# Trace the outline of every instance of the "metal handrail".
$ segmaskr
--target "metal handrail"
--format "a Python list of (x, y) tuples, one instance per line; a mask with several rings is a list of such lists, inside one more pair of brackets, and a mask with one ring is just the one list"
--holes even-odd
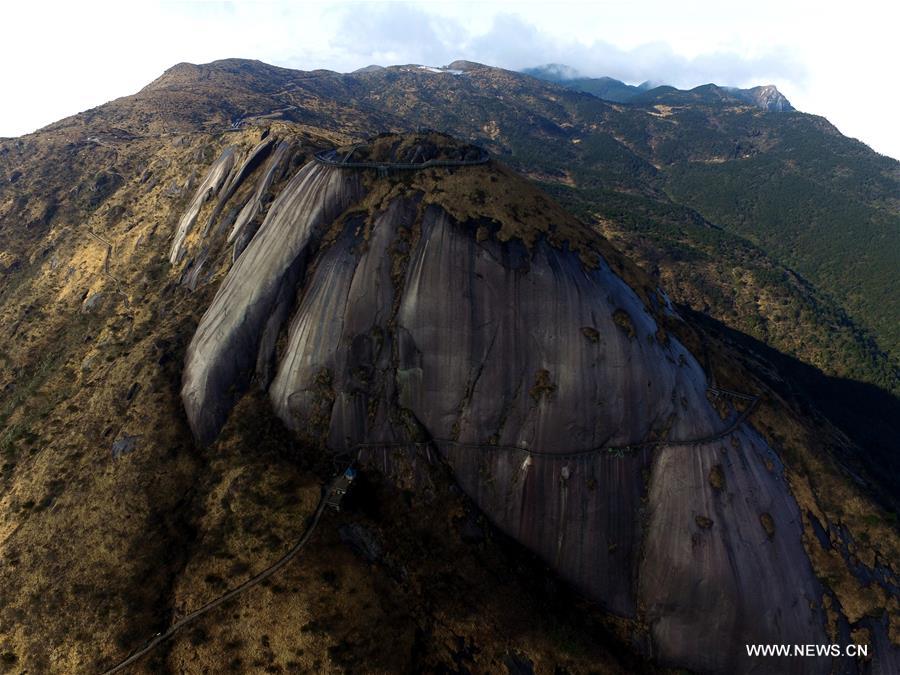
[(490, 156), (485, 150), (478, 148), (481, 154), (477, 159), (469, 160), (430, 160), (418, 163), (402, 163), (355, 161), (344, 161), (352, 152), (343, 158), (339, 158), (337, 149), (326, 150), (315, 153), (314, 158), (316, 162), (341, 168), (374, 169), (381, 171), (400, 170), (419, 170), (436, 167), (453, 167), (482, 165), (490, 162)]
[(335, 448), (330, 450), (338, 457), (354, 456), (363, 450), (374, 449), (437, 447), (446, 446), (456, 448), (479, 450), (495, 450), (517, 452), (536, 457), (545, 457), (557, 459), (571, 459), (594, 455), (606, 454), (621, 457), (643, 450), (662, 447), (693, 446), (715, 442), (735, 432), (753, 413), (759, 401), (759, 396), (710, 387), (720, 395), (742, 400), (749, 401), (749, 405), (724, 429), (706, 436), (690, 439), (661, 439), (637, 442), (621, 446), (603, 445), (567, 453), (531, 449), (527, 447), (512, 445), (466, 442), (450, 439), (433, 438), (425, 441), (394, 441), (358, 443), (343, 449)]

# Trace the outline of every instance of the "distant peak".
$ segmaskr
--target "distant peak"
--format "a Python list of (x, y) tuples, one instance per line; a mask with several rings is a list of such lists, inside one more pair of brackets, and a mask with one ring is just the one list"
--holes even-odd
[(376, 64), (373, 64), (366, 66), (357, 69), (351, 72), (355, 74), (374, 72), (385, 70), (384, 67)]
[(567, 81), (577, 79), (582, 77), (581, 73), (576, 69), (565, 64), (555, 63), (550, 63), (526, 69), (522, 72), (537, 78), (553, 81)]
[(778, 90), (776, 85), (768, 85), (756, 87), (747, 90), (753, 94), (757, 104), (767, 110), (778, 111), (792, 111), (794, 108), (785, 96)]
[(265, 78), (281, 77), (296, 72), (292, 70), (268, 64), (258, 60), (234, 58), (229, 58), (202, 64), (197, 64), (186, 62), (179, 63), (165, 70), (162, 75), (145, 87), (145, 91), (193, 83), (201, 80), (207, 80), (211, 78)]
[(457, 60), (446, 66), (446, 70), (455, 70), (464, 71), (487, 68), (485, 64), (466, 60)]
[(522, 73), (538, 79), (552, 82), (614, 102), (649, 101), (645, 94), (655, 98), (672, 94), (679, 96), (686, 95), (709, 102), (722, 101), (737, 99), (766, 111), (775, 112), (786, 112), (795, 110), (786, 97), (772, 84), (743, 89), (708, 83), (686, 91), (649, 79), (636, 86), (624, 82), (607, 76), (585, 76), (574, 67), (558, 63), (549, 63), (543, 65), (522, 69)]
[(725, 89), (732, 95), (754, 105), (760, 109), (772, 112), (787, 112), (795, 110), (787, 98), (779, 91), (775, 85), (769, 84), (745, 89), (729, 88)]

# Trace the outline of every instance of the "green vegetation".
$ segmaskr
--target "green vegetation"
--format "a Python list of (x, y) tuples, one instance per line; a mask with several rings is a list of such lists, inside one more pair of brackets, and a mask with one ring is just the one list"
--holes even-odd
[(708, 87), (685, 93), (658, 89), (645, 103), (614, 106), (589, 94), (488, 67), (471, 69), (465, 78), (430, 78), (391, 69), (306, 85), (306, 94), (324, 99), (347, 97), (365, 111), (378, 110), (401, 116), (409, 126), (426, 125), (484, 145), (497, 158), (537, 181), (568, 209), (587, 222), (593, 222), (628, 255), (657, 277), (674, 301), (688, 305), (832, 375), (867, 382), (900, 394), (900, 295), (894, 293), (900, 256), (900, 205), (898, 201), (899, 164), (841, 135), (824, 119), (796, 112), (765, 113)]
[[(837, 298), (858, 321), (879, 335), (886, 348), (896, 353), (900, 350), (900, 296), (896, 292), (896, 275), (900, 258), (900, 214), (881, 208), (864, 198), (869, 189), (883, 190), (878, 181), (829, 181), (815, 176), (833, 177), (840, 167), (821, 167), (809, 158), (794, 158), (798, 153), (790, 152), (792, 165), (785, 156), (765, 154), (738, 161), (715, 164), (690, 163), (672, 169), (669, 186), (674, 197), (757, 244)], [(796, 169), (795, 165), (804, 166), (803, 174)]]
[(551, 373), (545, 369), (539, 369), (535, 374), (534, 384), (529, 390), (529, 394), (536, 403), (539, 403), (543, 397), (550, 397), (556, 390), (556, 386), (553, 382)]
[(721, 465), (717, 464), (709, 470), (708, 478), (710, 485), (717, 490), (722, 490), (725, 486), (725, 477)]
[(622, 309), (616, 309), (613, 313), (613, 322), (631, 339), (636, 338), (636, 332), (634, 324), (628, 312)]

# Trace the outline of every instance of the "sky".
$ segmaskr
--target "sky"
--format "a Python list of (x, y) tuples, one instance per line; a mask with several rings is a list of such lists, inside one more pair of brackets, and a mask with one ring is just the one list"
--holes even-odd
[(565, 63), (587, 76), (610, 76), (634, 84), (647, 80), (687, 88), (710, 82), (742, 87), (774, 83), (799, 110), (825, 116), (846, 135), (858, 138), (879, 152), (900, 159), (900, 132), (897, 128), (900, 93), (895, 74), (900, 62), (900, 3), (887, 1), (723, 0), (674, 0), (567, 2), (308, 2), (68, 2), (60, 4), (17, 0), (0, 8), (5, 31), (0, 46), (0, 91), (4, 92), (0, 115), (0, 137), (25, 134), (61, 118), (135, 92), (178, 62), (202, 63), (236, 56), (304, 70), (323, 68), (345, 72), (371, 64), (387, 65), (413, 63), (440, 66), (461, 58), (516, 70), (548, 63)]

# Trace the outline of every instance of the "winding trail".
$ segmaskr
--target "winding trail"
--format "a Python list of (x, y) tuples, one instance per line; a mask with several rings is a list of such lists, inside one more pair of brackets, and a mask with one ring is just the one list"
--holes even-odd
[(568, 453), (535, 450), (525, 447), (510, 445), (462, 442), (452, 439), (433, 439), (417, 442), (370, 442), (357, 444), (346, 449), (334, 451), (339, 456), (349, 456), (362, 450), (440, 446), (468, 449), (513, 451), (536, 457), (550, 457), (556, 459), (572, 459), (597, 454), (608, 454), (620, 457), (643, 450), (665, 447), (695, 446), (714, 442), (731, 434), (747, 421), (759, 402), (759, 397), (721, 389), (709, 388), (716, 394), (747, 401), (749, 405), (725, 428), (708, 436), (684, 440), (660, 439), (635, 443), (622, 446), (614, 446), (604, 445)]
[[(345, 450), (334, 450), (335, 458), (351, 457), (355, 460), (362, 451), (369, 449), (409, 448), (450, 446), (469, 449), (514, 451), (537, 457), (551, 457), (557, 459), (571, 459), (597, 454), (608, 454), (620, 457), (640, 450), (662, 447), (693, 446), (717, 441), (731, 434), (747, 421), (759, 402), (759, 397), (714, 387), (708, 387), (714, 395), (743, 400), (749, 403), (727, 428), (708, 436), (687, 440), (671, 440), (663, 439), (622, 446), (601, 446), (566, 454), (533, 450), (517, 446), (465, 443), (449, 439), (434, 439), (418, 442), (374, 442), (357, 444)], [(143, 647), (101, 675), (112, 675), (135, 663), (163, 642), (171, 638), (180, 630), (214, 609), (252, 588), (273, 575), (292, 560), (310, 540), (319, 523), (326, 508), (329, 496), (341, 477), (340, 473), (323, 492), (306, 529), (291, 549), (270, 566), (226, 593), (187, 615), (173, 624), (164, 632), (156, 635)]]
[(103, 267), (100, 274), (113, 282), (115, 288), (115, 292), (124, 298), (125, 308), (129, 307), (129, 298), (118, 278), (111, 274), (109, 270), (110, 266), (110, 260), (115, 252), (115, 248), (114, 244), (105, 238), (89, 229), (85, 232), (87, 236), (106, 247), (106, 253), (104, 258)]
[(228, 592), (187, 615), (170, 626), (166, 631), (155, 636), (142, 648), (108, 670), (104, 671), (102, 675), (112, 675), (135, 663), (157, 646), (170, 638), (183, 628), (217, 607), (232, 599), (257, 585), (274, 574), (292, 560), (309, 541), (317, 526), (326, 507), (326, 499), (335, 483), (333, 481), (323, 493), (306, 529), (300, 538), (288, 552), (273, 564)]
[(479, 148), (480, 154), (478, 158), (467, 160), (431, 160), (415, 163), (398, 163), (386, 162), (350, 161), (349, 158), (355, 147), (343, 157), (339, 157), (338, 150), (326, 150), (315, 153), (314, 158), (317, 162), (331, 166), (342, 168), (369, 169), (376, 169), (382, 172), (394, 170), (421, 170), (436, 167), (448, 167), (471, 166), (486, 164), (491, 160), (487, 152)]

